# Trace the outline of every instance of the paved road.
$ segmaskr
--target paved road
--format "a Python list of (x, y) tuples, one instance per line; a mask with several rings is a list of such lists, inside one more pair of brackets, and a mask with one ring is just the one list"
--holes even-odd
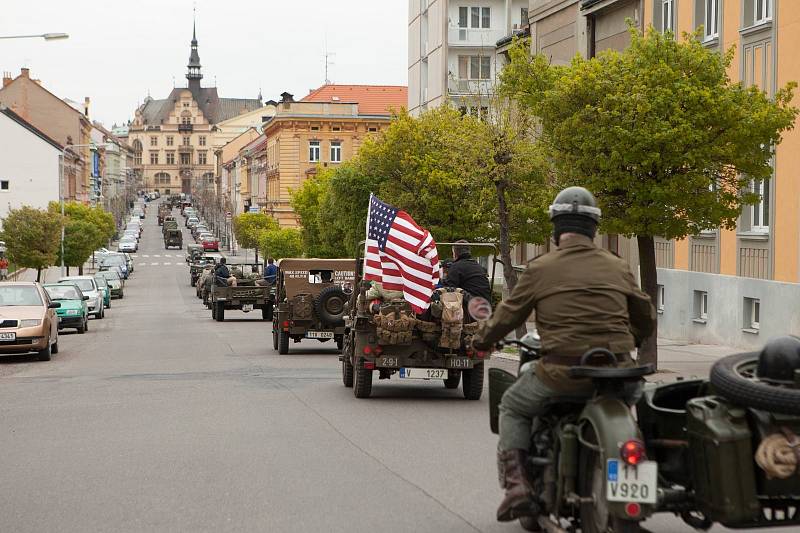
[[(269, 325), (252, 313), (228, 312), (224, 323), (216, 323), (195, 297), (181, 253), (164, 250), (151, 208), (134, 275), (104, 320), (93, 320), (88, 335), (63, 334), (60, 353), (49, 363), (30, 362), (22, 358), (3, 359), (0, 383), (0, 494), (0, 531), (27, 532), (60, 531), (178, 531), (373, 532), (377, 531), (498, 532), (521, 531), (515, 524), (501, 526), (492, 519), (500, 497), (494, 465), (495, 437), (488, 431), (486, 399), (470, 403), (440, 384), (376, 382), (372, 400), (358, 400), (342, 385), (334, 347), (313, 341), (293, 346), (289, 355), (281, 356), (272, 351)], [(663, 518), (648, 525), (654, 531), (688, 531), (678, 520)]]

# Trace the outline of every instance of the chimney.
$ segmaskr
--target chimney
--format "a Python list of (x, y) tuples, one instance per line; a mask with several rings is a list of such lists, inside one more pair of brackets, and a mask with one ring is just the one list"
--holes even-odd
[(293, 95), (287, 92), (285, 92), (280, 95), (281, 97), (281, 102), (284, 103), (294, 102), (294, 100)]
[(85, 97), (84, 102), (84, 114), (88, 119), (89, 115), (90, 99), (89, 97)]
[(9, 85), (12, 81), (11, 73), (9, 72), (5, 72), (4, 70), (3, 74), (2, 83), (2, 87), (5, 87)]
[(29, 68), (21, 68), (21, 76), (25, 78), (29, 78)]

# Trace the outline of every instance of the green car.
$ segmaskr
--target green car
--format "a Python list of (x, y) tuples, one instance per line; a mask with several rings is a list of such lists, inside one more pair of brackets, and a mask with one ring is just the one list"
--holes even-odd
[(59, 319), (58, 328), (60, 330), (67, 328), (75, 328), (81, 334), (85, 333), (88, 329), (88, 308), (86, 302), (90, 297), (84, 295), (76, 285), (63, 283), (59, 284), (45, 284), (44, 287), (52, 301), (62, 304), (56, 311)]
[(110, 287), (107, 281), (103, 276), (98, 276), (97, 273), (94, 277), (97, 284), (99, 288), (103, 295), (103, 301), (105, 309), (110, 309), (111, 305), (111, 292)]
[(105, 279), (108, 285), (111, 298), (118, 298), (122, 299), (124, 296), (124, 282), (121, 278), (116, 270), (109, 270), (97, 272), (94, 276), (96, 280), (101, 277)]

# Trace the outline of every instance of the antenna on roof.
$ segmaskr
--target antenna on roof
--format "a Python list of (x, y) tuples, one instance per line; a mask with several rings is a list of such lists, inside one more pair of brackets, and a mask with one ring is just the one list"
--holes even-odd
[(330, 85), (331, 81), (329, 78), (329, 67), (335, 64), (331, 59), (336, 54), (333, 52), (329, 52), (327, 42), (327, 32), (325, 36), (324, 46), (324, 50), (325, 72), (324, 85)]

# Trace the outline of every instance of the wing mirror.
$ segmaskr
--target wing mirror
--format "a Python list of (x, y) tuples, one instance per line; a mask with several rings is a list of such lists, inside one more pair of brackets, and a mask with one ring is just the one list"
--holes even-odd
[(59, 302), (50, 302), (48, 306), (49, 309), (56, 309), (61, 307), (61, 303)]

